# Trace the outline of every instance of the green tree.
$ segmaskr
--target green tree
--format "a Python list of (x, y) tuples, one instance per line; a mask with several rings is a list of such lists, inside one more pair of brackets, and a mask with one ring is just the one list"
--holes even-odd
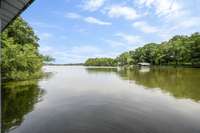
[(43, 58), (44, 63), (54, 62), (55, 60), (56, 59), (48, 55), (44, 55), (42, 56)]
[(43, 64), (43, 59), (41, 55), (39, 53), (38, 46), (38, 39), (37, 37), (30, 26), (21, 18), (17, 18), (1, 35), (1, 64), (1, 68), (2, 80), (23, 80), (32, 78), (36, 78), (40, 76), (41, 76), (42, 72), (41, 73), (41, 68)]
[(116, 65), (116, 61), (114, 59), (110, 58), (90, 58), (86, 60), (84, 64), (87, 66), (115, 66)]
[(197, 64), (199, 67), (200, 63), (200, 33), (195, 33), (191, 35), (190, 40), (192, 40), (191, 44), (190, 42), (191, 46), (191, 54), (190, 52), (191, 56), (191, 63), (196, 66)]
[(119, 66), (121, 66), (128, 65), (129, 61), (130, 57), (129, 59), (130, 56), (128, 52), (125, 52), (121, 54), (116, 58), (116, 60)]
[[(195, 33), (190, 36), (187, 36), (177, 35), (173, 37), (168, 41), (163, 42), (159, 44), (153, 43), (149, 43), (143, 46), (131, 51), (125, 52), (116, 57), (115, 61), (117, 61), (114, 63), (120, 66), (124, 66), (137, 64), (140, 62), (147, 62), (153, 65), (190, 65), (200, 67), (200, 33)], [(104, 60), (104, 58), (97, 58), (93, 59), (87, 59), (86, 64), (94, 65), (98, 66), (105, 65), (113, 65), (112, 63), (108, 63), (109, 60)]]

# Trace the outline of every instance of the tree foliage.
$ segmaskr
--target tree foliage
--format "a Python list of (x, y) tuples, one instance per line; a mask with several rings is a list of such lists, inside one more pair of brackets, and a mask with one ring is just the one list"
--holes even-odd
[(142, 62), (146, 62), (150, 63), (154, 65), (200, 65), (200, 48), (199, 50), (200, 44), (200, 35), (199, 33), (195, 33), (190, 36), (174, 36), (173, 38), (166, 42), (162, 42), (161, 44), (157, 44), (153, 43), (147, 44), (140, 48), (139, 48), (132, 52), (129, 52), (131, 57), (135, 60), (135, 63)]
[(116, 60), (119, 66), (124, 66), (130, 64), (130, 58), (131, 60), (129, 53), (127, 52), (125, 52), (121, 54), (116, 58)]
[(17, 18), (10, 26), (5, 29), (1, 35), (1, 69), (2, 79), (5, 80), (23, 80), (32, 78), (36, 78), (40, 76), (41, 76), (41, 68), (43, 64), (43, 58), (38, 49), (39, 45), (38, 44), (38, 38), (35, 34), (31, 27), (21, 18)]
[(43, 58), (44, 63), (54, 62), (55, 60), (56, 59), (48, 55), (44, 55), (42, 56)]
[(154, 43), (150, 43), (131, 51), (125, 52), (120, 55), (115, 59), (116, 61), (119, 66), (134, 65), (139, 63), (140, 62), (145, 62), (149, 63), (153, 65), (183, 65), (200, 66), (200, 33), (196, 32), (198, 33), (195, 33), (190, 36), (183, 36), (177, 35), (170, 39), (169, 41), (163, 42), (159, 44)]
[(86, 60), (85, 65), (88, 66), (115, 66), (116, 65), (116, 61), (114, 59), (110, 58), (90, 58)]

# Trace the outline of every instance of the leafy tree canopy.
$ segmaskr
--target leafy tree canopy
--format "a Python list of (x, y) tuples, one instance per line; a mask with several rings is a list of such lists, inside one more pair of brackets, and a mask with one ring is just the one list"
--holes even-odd
[[(39, 77), (42, 74), (41, 69), (44, 60), (43, 56), (39, 53), (38, 47), (39, 47), (38, 41), (39, 39), (38, 38), (30, 26), (21, 18), (17, 18), (10, 26), (5, 29), (1, 35), (1, 68), (2, 80), (22, 80)], [(48, 57), (49, 61), (50, 57)]]
[[(163, 42), (159, 44), (154, 43), (150, 43), (131, 51), (125, 52), (116, 57), (115, 61), (119, 66), (134, 65), (139, 63), (140, 62), (145, 62), (149, 63), (153, 65), (185, 65), (196, 66), (200, 67), (200, 33), (196, 32), (191, 35), (192, 36), (187, 36), (177, 35), (173, 37), (168, 41)], [(94, 63), (96, 65), (101, 65), (101, 63)], [(88, 64), (88, 61), (87, 59), (86, 64)], [(91, 65), (93, 65), (93, 63), (89, 63)], [(97, 59), (94, 61), (98, 61)], [(104, 64), (106, 64), (105, 61)]]

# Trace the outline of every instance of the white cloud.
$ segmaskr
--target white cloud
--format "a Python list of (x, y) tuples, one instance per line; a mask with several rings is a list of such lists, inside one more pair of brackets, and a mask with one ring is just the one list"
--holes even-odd
[(88, 17), (84, 18), (84, 21), (88, 23), (102, 25), (111, 25), (111, 23), (110, 22), (106, 22), (93, 17)]
[(179, 24), (175, 24), (171, 26), (169, 26), (161, 27), (158, 33), (158, 34), (166, 40), (170, 38), (175, 35), (188, 34), (192, 34), (194, 32), (198, 31), (199, 27), (200, 17), (190, 17), (188, 20), (186, 19), (179, 22), (177, 23)]
[(191, 18), (187, 20), (186, 18), (186, 20), (181, 22), (181, 23), (178, 24), (179, 27), (189, 28), (197, 26), (199, 26), (200, 18), (200, 17), (189, 17)]
[(134, 22), (133, 25), (134, 27), (139, 29), (145, 33), (153, 33), (158, 32), (158, 28), (150, 25), (147, 23), (143, 21), (136, 21), (138, 22)]
[(94, 11), (98, 10), (102, 5), (103, 7), (103, 3), (104, 5), (105, 0), (84, 0), (83, 7), (82, 5), (83, 9), (90, 11)]
[(86, 22), (91, 24), (104, 25), (111, 25), (112, 23), (100, 20), (94, 17), (85, 17), (80, 15), (76, 13), (68, 13), (64, 16), (71, 19), (77, 19), (82, 20)]
[(51, 24), (48, 22), (39, 22), (38, 20), (36, 21), (30, 22), (31, 25), (37, 29), (46, 28), (51, 29), (62, 30), (62, 27), (58, 25), (52, 24)]
[(125, 40), (126, 44), (139, 44), (143, 43), (143, 41), (141, 37), (136, 35), (131, 35), (123, 33), (118, 33), (114, 36), (120, 37), (124, 42)]
[(154, 8), (157, 15), (161, 16), (166, 15), (172, 15), (174, 12), (179, 11), (183, 8), (182, 7), (181, 4), (174, 0), (137, 0), (138, 4), (142, 5), (140, 6), (145, 6), (149, 8)]
[(65, 17), (73, 19), (79, 19), (83, 16), (78, 15), (80, 14), (75, 13), (71, 13), (73, 12), (65, 14)]
[(126, 46), (126, 44), (120, 41), (114, 40), (105, 40), (106, 43), (110, 45), (110, 46), (114, 48), (119, 47), (124, 47), (125, 44)]
[[(191, 13), (192, 10), (187, 7), (188, 4), (184, 2), (184, 0), (151, 0), (137, 0), (137, 3), (141, 6), (145, 7), (146, 8), (152, 8), (155, 12), (155, 14), (159, 17), (161, 17), (165, 23), (165, 24), (172, 23), (176, 25), (178, 24), (176, 23), (180, 23), (180, 22), (189, 20), (189, 19), (194, 17)], [(195, 24), (196, 26), (196, 23), (192, 23)], [(197, 16), (196, 14), (195, 17)]]
[(77, 55), (82, 54), (86, 55), (91, 54), (95, 54), (93, 53), (97, 54), (101, 52), (101, 50), (97, 47), (88, 45), (85, 45), (81, 46), (75, 46), (71, 48), (68, 52), (72, 53), (73, 54), (79, 54)]
[(108, 15), (111, 17), (116, 18), (123, 17), (128, 20), (133, 20), (139, 17), (139, 16), (134, 9), (129, 7), (117, 5), (113, 5), (115, 6), (111, 6), (108, 10)]
[(191, 9), (191, 5), (188, 4), (192, 2), (185, 0), (136, 0), (135, 4), (137, 4), (137, 6), (141, 7), (143, 11), (150, 11), (150, 12), (147, 17), (150, 17), (156, 15), (153, 22), (157, 22), (160, 24), (155, 27), (144, 23), (140, 23), (136, 22), (133, 26), (138, 28), (142, 31), (146, 33), (156, 33), (156, 35), (161, 37), (162, 39), (166, 40), (175, 35), (180, 34), (190, 34), (193, 32), (198, 31), (199, 27), (200, 16), (194, 12), (195, 10)]
[[(93, 57), (91, 58), (100, 57), (115, 57), (121, 53), (121, 51), (112, 51), (104, 49), (101, 48), (96, 46), (90, 45), (85, 45), (70, 47), (72, 48), (62, 49), (58, 48), (58, 49), (48, 45), (42, 45), (39, 49), (41, 54), (49, 55), (55, 58), (56, 59), (55, 63), (82, 63), (87, 59)], [(105, 52), (105, 51), (109, 51), (110, 52)]]
[(45, 55), (49, 55), (53, 50), (53, 48), (49, 46), (43, 46), (39, 47), (40, 54), (41, 53)]
[(57, 49), (51, 46), (46, 45), (42, 45), (39, 49), (41, 54), (48, 55), (49, 55), (55, 58), (56, 60), (55, 64), (56, 63), (79, 63), (83, 62), (88, 58), (93, 57), (97, 57), (98, 55), (102, 55), (102, 50), (97, 47), (88, 45), (80, 46), (76, 46), (66, 49)]
[(146, 10), (151, 9), (152, 9), (157, 17), (166, 24), (171, 23), (176, 24), (182, 21), (182, 20), (186, 20), (186, 19), (191, 17), (190, 15), (190, 11), (186, 9), (183, 1), (173, 0), (137, 0), (137, 3), (141, 6), (145, 8)]
[(106, 39), (104, 40), (106, 44), (110, 46), (116, 50), (116, 53), (122, 53), (124, 51), (132, 50), (138, 47), (139, 46), (143, 45), (144, 41), (143, 40), (140, 36), (127, 34), (128, 33), (118, 33), (113, 36), (116, 38)]
[(121, 53), (121, 52), (112, 51), (108, 50), (109, 52), (104, 52), (107, 51), (107, 50), (96, 46), (90, 45), (83, 45), (81, 46), (75, 46), (68, 50), (66, 53), (68, 53), (68, 63), (70, 58), (71, 59), (73, 58), (75, 59), (70, 62), (77, 62), (78, 59), (79, 62), (83, 62), (87, 59), (93, 57), (91, 58), (100, 57), (111, 57), (111, 58), (115, 57)]

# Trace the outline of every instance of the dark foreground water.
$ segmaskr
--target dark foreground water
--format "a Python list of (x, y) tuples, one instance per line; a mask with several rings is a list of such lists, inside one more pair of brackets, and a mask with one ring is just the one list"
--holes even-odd
[(146, 68), (130, 70), (126, 70), (114, 68), (89, 68), (78, 66), (73, 67), (65, 66), (47, 66), (43, 68), (47, 72), (47, 76), (43, 79), (5, 84), (2, 89), (2, 124), (3, 132), (16, 133), (200, 133), (200, 69), (184, 68), (154, 68), (150, 69)]

